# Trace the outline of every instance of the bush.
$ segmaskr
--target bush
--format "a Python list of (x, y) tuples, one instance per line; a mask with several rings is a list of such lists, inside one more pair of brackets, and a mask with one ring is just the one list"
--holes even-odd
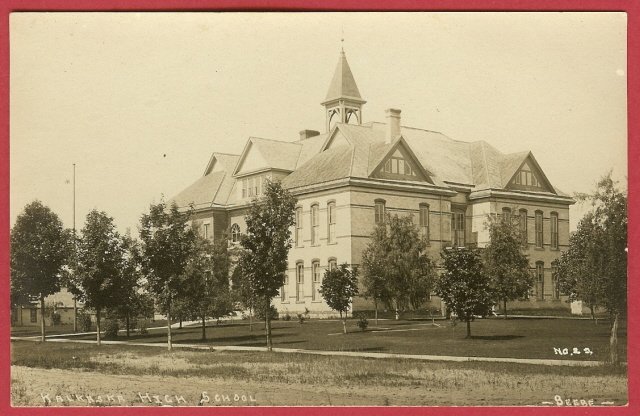
[(303, 324), (306, 318), (304, 314), (299, 313), (297, 314), (298, 322), (301, 324)]
[[(270, 305), (270, 319), (273, 320), (277, 320), (278, 318), (278, 313), (277, 309), (274, 305)], [(263, 308), (260, 308), (255, 311), (255, 315), (258, 320), (265, 320), (265, 312)]]
[(367, 328), (369, 323), (368, 320), (364, 314), (359, 314), (358, 316), (358, 320), (356, 323), (357, 326), (363, 331), (365, 331)]
[(51, 315), (52, 323), (54, 326), (59, 325), (60, 325), (61, 321), (61, 315), (57, 312), (53, 312)]
[(84, 312), (79, 312), (77, 316), (78, 325), (79, 329), (83, 332), (87, 332), (91, 331), (92, 325), (91, 319), (90, 315)]
[(288, 313), (287, 313), (283, 316), (283, 320), (286, 321), (290, 321), (291, 319), (291, 315)]
[(140, 335), (144, 335), (148, 334), (148, 330), (147, 328), (148, 324), (147, 323), (147, 319), (144, 319), (139, 322), (138, 323), (137, 328), (138, 332)]
[(105, 339), (113, 339), (117, 338), (118, 334), (119, 326), (117, 319), (106, 319), (104, 327)]

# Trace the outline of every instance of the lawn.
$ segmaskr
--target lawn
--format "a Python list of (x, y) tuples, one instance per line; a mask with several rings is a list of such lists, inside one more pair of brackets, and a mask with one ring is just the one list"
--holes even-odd
[[(430, 320), (379, 320), (379, 327), (375, 327), (372, 319), (366, 332), (362, 332), (355, 326), (356, 320), (348, 320), (348, 335), (341, 334), (342, 326), (338, 320), (308, 320), (301, 324), (296, 321), (273, 321), (273, 337), (274, 347), (322, 350), (465, 356), (553, 359), (592, 360), (606, 360), (608, 356), (609, 328), (606, 321), (595, 325), (591, 320), (530, 318), (507, 318), (476, 319), (472, 324), (472, 339), (465, 339), (465, 326), (462, 322), (453, 327), (449, 321), (435, 320), (435, 327)], [(255, 322), (251, 332), (247, 321), (236, 321), (220, 325), (210, 324), (206, 327), (207, 341), (201, 341), (201, 327), (195, 326), (172, 330), (173, 340), (177, 343), (204, 343), (214, 346), (265, 346), (264, 324)], [(161, 343), (166, 342), (166, 331), (156, 329), (145, 335), (133, 334), (128, 340), (142, 342)], [(626, 361), (626, 322), (619, 329), (619, 348), (621, 359)], [(77, 336), (78, 339), (94, 339), (95, 335)], [(571, 355), (574, 347), (583, 353)], [(564, 348), (570, 352), (566, 355), (559, 354)], [(594, 354), (584, 354), (585, 347)], [(121, 335), (118, 339), (123, 340), (128, 339)]]
[[(542, 405), (546, 402), (553, 403), (555, 395), (575, 399), (592, 399), (597, 405), (606, 401), (620, 406), (627, 402), (626, 371), (624, 367), (556, 367), (503, 363), (463, 362), (459, 363), (425, 362), (402, 359), (372, 359), (353, 357), (255, 352), (219, 352), (178, 350), (170, 353), (161, 349), (119, 345), (105, 345), (100, 348), (84, 344), (38, 343), (15, 340), (12, 344), (12, 400), (14, 405), (43, 405), (42, 395), (49, 395), (54, 401), (48, 405), (87, 405), (87, 402), (55, 402), (55, 395), (121, 395), (125, 401), (121, 405), (133, 406), (143, 404), (138, 394), (184, 396), (185, 405), (197, 405), (203, 391), (209, 392), (213, 404), (242, 405), (419, 405), (423, 406), (458, 405)], [(213, 394), (250, 395), (256, 402), (213, 403)]]

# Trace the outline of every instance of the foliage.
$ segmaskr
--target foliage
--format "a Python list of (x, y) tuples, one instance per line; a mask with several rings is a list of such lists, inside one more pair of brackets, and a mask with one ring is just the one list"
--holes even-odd
[(189, 259), (195, 250), (196, 242), (196, 232), (187, 224), (193, 209), (181, 212), (174, 202), (169, 208), (162, 202), (151, 206), (148, 214), (144, 214), (141, 219), (140, 234), (142, 242), (142, 270), (147, 279), (149, 290), (155, 295), (155, 299), (161, 311), (167, 315), (168, 348), (171, 349), (171, 310), (173, 299), (179, 299), (185, 295), (184, 291), (183, 278)]
[(570, 293), (572, 298), (585, 301), (590, 304), (601, 304), (610, 314), (612, 323), (610, 345), (612, 363), (618, 364), (617, 340), (618, 319), (626, 314), (627, 300), (627, 197), (625, 192), (619, 189), (609, 173), (598, 182), (594, 193), (577, 195), (578, 199), (591, 201), (592, 209), (581, 221), (576, 232), (570, 240), (570, 248), (557, 264), (559, 281), (562, 288)]
[(443, 265), (443, 271), (436, 285), (436, 293), (443, 301), (457, 316), (461, 320), (467, 323), (467, 338), (471, 338), (470, 323), (476, 316), (486, 317), (490, 312), (494, 296), (491, 290), (491, 283), (484, 268), (480, 252), (474, 248), (452, 248), (442, 251)]
[(358, 320), (356, 323), (356, 325), (362, 330), (360, 331), (365, 331), (367, 328), (369, 323), (367, 318), (366, 315), (362, 314), (359, 314), (358, 316)]
[(321, 287), (320, 292), (328, 306), (334, 310), (338, 311), (343, 322), (343, 330), (346, 334), (346, 323), (347, 313), (350, 308), (354, 296), (358, 295), (358, 270), (355, 266), (351, 268), (345, 262), (343, 264), (331, 270), (326, 270)]
[[(277, 308), (273, 305), (270, 305), (269, 314), (269, 319), (272, 320), (277, 320), (279, 316)], [(263, 321), (266, 320), (265, 311), (264, 309), (260, 308), (259, 307), (256, 311), (256, 319)]]
[(104, 333), (105, 331), (105, 339), (115, 339), (118, 337), (119, 325), (118, 320), (113, 318), (107, 320), (106, 319)]
[[(11, 299), (12, 306), (25, 303), (29, 297), (39, 297), (41, 305), (41, 310), (44, 319), (44, 298), (60, 290), (60, 277), (63, 267), (68, 259), (70, 234), (64, 230), (59, 217), (39, 201), (36, 200), (26, 206), (23, 212), (18, 216), (10, 237), (10, 255)], [(44, 323), (41, 327), (41, 338), (45, 340)]]
[(529, 260), (522, 250), (521, 236), (518, 222), (520, 217), (511, 217), (511, 222), (504, 219), (498, 220), (490, 218), (488, 226), (490, 238), (489, 244), (483, 249), (483, 256), (487, 273), (491, 281), (492, 290), (495, 296), (495, 300), (503, 302), (505, 317), (507, 313), (506, 308), (507, 301), (519, 299), (526, 296), (533, 284), (533, 279), (529, 269)]
[[(244, 249), (240, 255), (239, 266), (250, 288), (251, 295), (266, 312), (270, 307), (272, 298), (276, 296), (283, 282), (283, 277), (287, 269), (288, 252), (292, 245), (291, 236), (291, 228), (294, 224), (294, 212), (297, 201), (279, 182), (267, 181), (264, 195), (261, 199), (252, 201), (248, 214), (245, 219), (247, 226), (246, 234), (242, 236), (241, 244)], [(267, 341), (267, 347), (270, 351), (272, 346), (270, 330), (270, 320), (267, 315), (266, 325)]]
[(79, 327), (82, 332), (88, 332), (91, 330), (92, 324), (91, 318), (89, 314), (83, 311), (82, 311), (77, 314), (78, 325)]
[(435, 278), (435, 264), (426, 253), (426, 241), (421, 237), (418, 229), (415, 225), (411, 216), (388, 215), (385, 222), (376, 226), (369, 244), (363, 253), (363, 260), (365, 296), (388, 303), (395, 307), (396, 311), (406, 309), (410, 307), (417, 309), (423, 305), (432, 289)]
[(285, 315), (283, 317), (283, 321), (290, 321), (291, 319), (291, 315), (289, 313), (285, 313)]

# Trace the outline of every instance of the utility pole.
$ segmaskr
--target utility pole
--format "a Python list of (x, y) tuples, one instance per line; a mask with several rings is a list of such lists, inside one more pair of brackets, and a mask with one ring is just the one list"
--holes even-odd
[[(76, 217), (75, 212), (76, 206), (75, 183), (75, 169), (77, 164), (73, 163), (73, 238), (74, 260), (76, 257), (76, 222), (75, 224)], [(78, 333), (77, 322), (77, 296), (75, 295), (73, 296), (74, 310), (74, 322), (73, 329), (74, 333)]]

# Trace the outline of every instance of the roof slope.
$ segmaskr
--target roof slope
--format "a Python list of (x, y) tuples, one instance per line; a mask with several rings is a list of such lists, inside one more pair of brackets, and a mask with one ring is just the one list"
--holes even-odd
[(359, 101), (363, 101), (348, 63), (344, 51), (342, 51), (339, 58), (338, 63), (325, 99), (325, 102), (327, 102), (341, 98), (351, 98)]
[(235, 169), (234, 173), (238, 173), (240, 166), (244, 161), (250, 148), (254, 146), (266, 162), (267, 167), (274, 169), (279, 169), (291, 171), (295, 170), (300, 152), (303, 147), (298, 143), (273, 140), (254, 137), (251, 137), (248, 142), (240, 157), (240, 161)]
[(353, 147), (346, 145), (342, 145), (327, 150), (317, 155), (304, 164), (298, 169), (283, 179), (282, 184), (288, 188), (293, 188), (331, 181), (348, 177), (353, 156)]
[(209, 207), (213, 204), (217, 194), (225, 178), (228, 174), (222, 170), (217, 172), (212, 172), (207, 175), (203, 176), (170, 200), (169, 203), (175, 202), (180, 207), (184, 207), (194, 203), (195, 208), (200, 208)]

